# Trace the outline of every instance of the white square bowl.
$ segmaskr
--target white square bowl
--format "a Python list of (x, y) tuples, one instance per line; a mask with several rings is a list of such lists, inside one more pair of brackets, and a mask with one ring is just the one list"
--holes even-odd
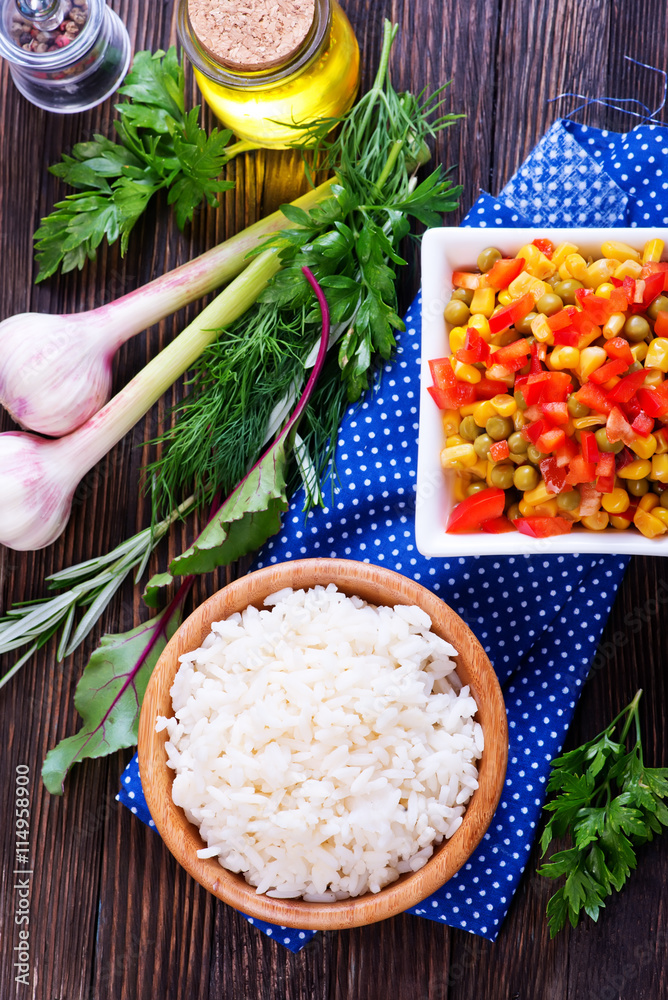
[(597, 532), (576, 526), (570, 534), (536, 540), (517, 531), (495, 535), (479, 532), (447, 534), (445, 530), (449, 514), (455, 502), (453, 496), (455, 472), (444, 472), (440, 463), (440, 452), (445, 444), (440, 411), (426, 389), (432, 383), (428, 361), (450, 354), (448, 335), (450, 327), (443, 318), (443, 311), (451, 296), (453, 270), (475, 270), (478, 254), (488, 246), (497, 247), (505, 257), (513, 257), (522, 246), (540, 237), (550, 239), (555, 245), (567, 241), (577, 244), (584, 256), (601, 257), (600, 244), (611, 239), (622, 241), (640, 250), (650, 238), (664, 238), (668, 243), (668, 230), (653, 228), (585, 229), (562, 229), (454, 228), (429, 229), (422, 239), (422, 336), (418, 466), (416, 496), (416, 545), (423, 555), (435, 557), (479, 555), (570, 553), (610, 553), (668, 556), (668, 534), (654, 539), (647, 539), (636, 530), (619, 531), (612, 529)]

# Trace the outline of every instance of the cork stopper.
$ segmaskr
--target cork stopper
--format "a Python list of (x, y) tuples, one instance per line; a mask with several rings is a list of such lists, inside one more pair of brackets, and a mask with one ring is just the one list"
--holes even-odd
[(259, 71), (272, 68), (285, 62), (301, 47), (309, 32), (315, 16), (315, 0), (189, 0), (189, 14), (192, 27), (199, 42), (211, 57), (223, 66), (236, 71)]

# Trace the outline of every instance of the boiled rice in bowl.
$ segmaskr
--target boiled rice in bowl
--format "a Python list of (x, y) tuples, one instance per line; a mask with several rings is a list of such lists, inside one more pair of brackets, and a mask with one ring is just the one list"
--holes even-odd
[[(276, 566), (231, 584), (232, 590), (257, 577), (248, 600), (219, 601), (197, 622), (198, 642), (181, 642), (170, 658), (169, 684), (162, 689), (164, 712), (152, 710), (153, 742), (159, 746), (169, 804), (162, 803), (168, 816), (180, 815), (190, 834), (187, 859), (180, 838), (175, 850), (169, 821), (165, 829), (147, 788), (147, 796), (157, 826), (180, 861), (211, 890), (245, 912), (294, 927), (349, 926), (382, 918), (420, 901), (458, 868), (479, 838), (498, 800), (507, 744), (492, 731), (490, 762), (487, 747), (490, 699), (496, 699), (496, 724), (504, 713), (498, 685), (480, 647), (456, 615), (459, 635), (446, 635), (436, 619), (445, 605), (418, 584), (378, 567), (333, 560), (310, 560), (289, 564), (290, 580), (276, 576)], [(469, 677), (472, 650), (483, 675)], [(313, 572), (315, 562), (330, 572), (330, 580)], [(140, 739), (140, 767), (149, 772)], [(272, 570), (278, 589), (269, 586)]]

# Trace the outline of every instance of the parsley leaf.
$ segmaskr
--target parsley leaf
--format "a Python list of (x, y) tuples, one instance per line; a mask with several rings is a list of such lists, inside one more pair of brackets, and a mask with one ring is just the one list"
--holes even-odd
[[(548, 901), (547, 912), (551, 938), (569, 922), (575, 928), (583, 912), (596, 922), (607, 897), (622, 888), (637, 863), (635, 849), (668, 825), (668, 807), (663, 800), (668, 798), (668, 768), (644, 768), (638, 709), (640, 690), (634, 699), (601, 734), (577, 749), (564, 754), (552, 761), (548, 789), (557, 795), (543, 807), (551, 816), (542, 834), (541, 845), (543, 856), (554, 837), (569, 835), (575, 846), (555, 853), (537, 870), (540, 875), (554, 879), (565, 877), (565, 882)], [(636, 740), (629, 751), (626, 742), (629, 730), (635, 722)], [(612, 739), (618, 727), (622, 730), (618, 741)]]
[(224, 166), (241, 146), (229, 146), (230, 131), (214, 129), (210, 134), (200, 127), (200, 107), (185, 113), (183, 69), (173, 47), (167, 52), (139, 52), (120, 92), (127, 100), (115, 106), (120, 118), (114, 122), (118, 143), (101, 135), (75, 145), (70, 155), (64, 154), (61, 161), (48, 169), (79, 193), (66, 196), (42, 222), (34, 236), (39, 282), (53, 275), (60, 266), (63, 272), (83, 267), (87, 259), (95, 260), (97, 248), (105, 238), (110, 244), (121, 238), (121, 253), (126, 252), (130, 235), (154, 194), (162, 189), (168, 190), (168, 203), (173, 206), (178, 226), (183, 229), (203, 200), (214, 206), (220, 193), (234, 185), (219, 178)]

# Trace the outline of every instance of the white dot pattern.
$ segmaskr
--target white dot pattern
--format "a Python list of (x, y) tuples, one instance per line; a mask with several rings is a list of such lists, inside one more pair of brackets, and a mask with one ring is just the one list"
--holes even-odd
[[(628, 560), (616, 556), (476, 557), (439, 560), (424, 558), (415, 547), (413, 518), (418, 434), (417, 386), (419, 377), (420, 317), (417, 301), (406, 316), (406, 331), (399, 336), (396, 360), (385, 366), (381, 382), (359, 406), (349, 409), (339, 434), (338, 455), (340, 485), (331, 507), (303, 514), (303, 496), (297, 495), (285, 516), (282, 531), (264, 546), (255, 568), (288, 559), (315, 556), (342, 557), (383, 564), (423, 583), (446, 600), (472, 627), (491, 659), (503, 686), (509, 722), (509, 761), (504, 791), (492, 824), (472, 858), (442, 889), (410, 912), (495, 940), (531, 851), (544, 798), (550, 760), (559, 752)], [(469, 225), (527, 225), (553, 189), (559, 201), (564, 191), (545, 186), (547, 174), (576, 187), (565, 210), (574, 213), (567, 223), (562, 213), (552, 224), (598, 225), (611, 223), (610, 184), (618, 194), (614, 212), (635, 212), (633, 191), (626, 196), (610, 177), (616, 162), (623, 163), (624, 142), (642, 164), (667, 163), (668, 150), (652, 139), (655, 126), (644, 126), (623, 137), (562, 121), (554, 124), (499, 199), (483, 194), (464, 221)], [(119, 797), (142, 821), (152, 823), (143, 796), (135, 757), (124, 773)], [(598, 169), (592, 173), (601, 199), (584, 218), (577, 185), (584, 174), (577, 165), (591, 160)], [(253, 920), (249, 921), (294, 952), (302, 948), (316, 932), (284, 929)], [(658, 210), (642, 224), (666, 222)]]

